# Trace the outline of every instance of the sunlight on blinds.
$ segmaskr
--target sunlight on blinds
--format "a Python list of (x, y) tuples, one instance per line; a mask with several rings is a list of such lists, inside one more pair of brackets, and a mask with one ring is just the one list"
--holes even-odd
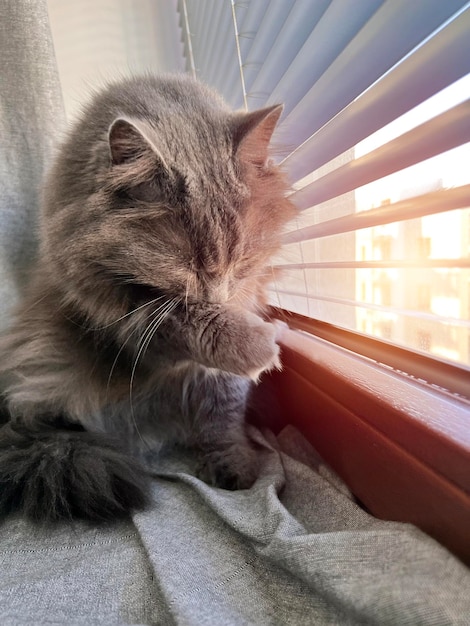
[[(291, 177), (293, 198), (301, 213), (285, 235), (283, 248), (275, 261), (271, 303), (276, 306), (463, 365), (470, 366), (470, 3), (462, 0), (402, 0), (360, 0), (352, 13), (346, 0), (234, 2), (201, 2), (185, 0), (187, 11), (186, 40), (191, 40), (196, 74), (219, 89), (233, 106), (242, 107), (244, 85), (249, 109), (281, 101), (287, 103), (276, 139), (288, 148), (280, 159)], [(232, 7), (237, 23), (238, 42), (233, 41)], [(241, 70), (244, 81), (236, 80)]]

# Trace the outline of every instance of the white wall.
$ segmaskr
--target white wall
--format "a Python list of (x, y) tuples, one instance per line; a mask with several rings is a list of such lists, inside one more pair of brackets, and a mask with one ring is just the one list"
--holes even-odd
[(117, 77), (145, 71), (158, 72), (183, 71), (183, 51), (176, 7), (176, 0), (48, 0), (48, 11), (67, 116), (70, 120), (75, 116), (91, 90)]

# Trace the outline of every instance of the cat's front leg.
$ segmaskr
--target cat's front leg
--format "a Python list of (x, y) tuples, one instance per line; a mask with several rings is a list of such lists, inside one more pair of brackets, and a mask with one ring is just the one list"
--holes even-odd
[(188, 432), (188, 444), (200, 451), (199, 477), (210, 484), (229, 490), (250, 488), (259, 475), (260, 463), (260, 452), (249, 438), (246, 431), (245, 416), (247, 398), (252, 384), (248, 379), (222, 372), (212, 372), (199, 368), (187, 377), (185, 383), (184, 410), (189, 427)]
[(230, 308), (223, 305), (196, 304), (188, 306), (185, 321), (178, 317), (173, 317), (173, 340), (181, 344), (194, 360), (204, 365), (249, 378), (256, 381), (262, 372), (280, 368), (279, 347), (277, 343), (282, 328), (278, 325), (265, 321), (253, 313)]

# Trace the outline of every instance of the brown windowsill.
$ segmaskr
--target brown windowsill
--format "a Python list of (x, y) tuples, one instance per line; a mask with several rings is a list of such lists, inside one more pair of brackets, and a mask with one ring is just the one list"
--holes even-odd
[(426, 386), (339, 346), (299, 331), (288, 331), (283, 342), (283, 372), (272, 375), (285, 419), (300, 428), (324, 458), (345, 481), (362, 503), (375, 515), (381, 518), (414, 523), (453, 551), (466, 562), (470, 563), (470, 416), (470, 405), (465, 401)]

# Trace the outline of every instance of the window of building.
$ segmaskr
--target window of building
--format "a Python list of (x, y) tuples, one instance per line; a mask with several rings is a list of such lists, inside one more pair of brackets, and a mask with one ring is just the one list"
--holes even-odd
[(431, 237), (418, 237), (418, 254), (419, 258), (424, 259), (428, 259), (431, 255)]
[(431, 286), (428, 282), (424, 284), (417, 285), (417, 308), (421, 311), (427, 312), (431, 310)]

